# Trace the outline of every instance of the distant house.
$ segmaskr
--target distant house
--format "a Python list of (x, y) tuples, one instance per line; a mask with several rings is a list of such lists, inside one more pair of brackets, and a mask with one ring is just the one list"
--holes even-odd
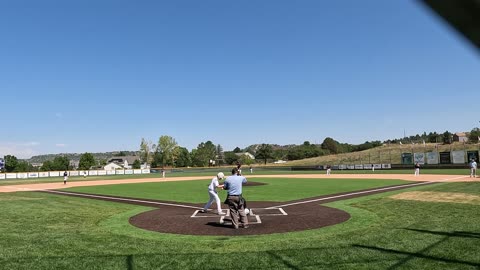
[(123, 167), (113, 162), (109, 163), (102, 168), (105, 170), (111, 170), (122, 169)]
[(458, 132), (453, 135), (453, 141), (456, 142), (468, 142), (468, 134), (464, 132)]
[(247, 156), (251, 159), (254, 160), (255, 158), (255, 156), (254, 156), (248, 152), (244, 152), (242, 153), (235, 153), (235, 155), (237, 155), (239, 157), (243, 156)]
[(134, 162), (139, 159), (137, 156), (117, 156), (115, 157), (111, 157), (111, 158), (107, 160), (107, 166), (111, 163), (115, 164), (123, 168), (127, 169), (131, 169)]
[(70, 162), (70, 166), (74, 169), (76, 170), (79, 166), (79, 160), (71, 160)]

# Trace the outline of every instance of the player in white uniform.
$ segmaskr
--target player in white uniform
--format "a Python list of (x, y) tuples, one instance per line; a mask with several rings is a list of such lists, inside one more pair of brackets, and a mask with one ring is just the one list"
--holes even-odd
[(476, 159), (472, 159), (470, 165), (470, 177), (476, 178), (477, 164), (475, 160)]
[(220, 215), (227, 214), (222, 211), (220, 199), (217, 193), (217, 188), (224, 188), (222, 187), (224, 186), (219, 184), (219, 180), (221, 180), (224, 178), (224, 174), (221, 172), (219, 172), (216, 177), (214, 177), (211, 181), (210, 185), (208, 187), (208, 191), (210, 199), (209, 200), (201, 211), (202, 213), (207, 212), (207, 210), (215, 200), (217, 207), (217, 214)]
[(68, 179), (68, 174), (66, 170), (63, 175), (64, 175), (64, 183), (65, 185)]

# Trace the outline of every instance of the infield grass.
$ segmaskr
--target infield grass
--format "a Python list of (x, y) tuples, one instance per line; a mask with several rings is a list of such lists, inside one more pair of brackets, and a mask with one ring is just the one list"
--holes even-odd
[[(140, 206), (32, 192), (10, 193), (0, 194), (0, 205), (2, 212), (0, 222), (0, 264), (3, 269), (314, 269), (480, 269), (480, 219), (478, 207), (467, 204), (407, 201), (390, 199), (390, 195), (412, 190), (449, 192), (454, 191), (480, 195), (480, 183), (444, 183), (379, 194), (326, 204), (351, 213), (351, 219), (344, 223), (324, 228), (291, 233), (240, 237), (191, 236), (156, 233), (135, 228), (128, 223), (128, 217), (150, 209)], [(253, 186), (251, 190), (267, 186)], [(204, 201), (205, 192), (199, 192)]]
[[(264, 183), (266, 185), (254, 186), (247, 186), (243, 187), (243, 194), (246, 199), (250, 201), (288, 201), (330, 194), (395, 185), (406, 184), (411, 182), (402, 180), (360, 179), (314, 179), (310, 178), (306, 179), (300, 178), (257, 178), (251, 177), (248, 181)], [(165, 182), (127, 184), (100, 186), (82, 187), (78, 187), (67, 189), (69, 191), (115, 196), (183, 202), (196, 203), (204, 203), (208, 200), (207, 187), (210, 183), (210, 180), (195, 180), (191, 181)], [(226, 191), (219, 190), (219, 194), (221, 198), (226, 197)]]

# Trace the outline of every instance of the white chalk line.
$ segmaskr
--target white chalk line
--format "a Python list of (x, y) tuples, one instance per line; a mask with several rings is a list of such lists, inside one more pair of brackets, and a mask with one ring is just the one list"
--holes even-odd
[(272, 209), (286, 207), (296, 205), (309, 203), (339, 198), (351, 196), (355, 195), (366, 194), (375, 192), (379, 191), (395, 189), (403, 188), (429, 184), (435, 183), (437, 182), (423, 182), (421, 183), (408, 184), (404, 185), (391, 187), (380, 188), (372, 190), (365, 191), (355, 192), (339, 195), (327, 197), (316, 199), (298, 202), (281, 205), (269, 207), (265, 209)]
[(378, 191), (394, 189), (396, 189), (404, 187), (409, 187), (413, 186), (429, 184), (438, 183), (443, 183), (441, 182), (436, 182), (439, 181), (447, 181), (470, 177), (468, 176), (460, 176), (456, 177), (441, 179), (435, 181), (431, 181), (419, 183), (409, 184), (398, 186), (381, 188), (372, 190), (358, 192), (354, 192), (346, 194), (328, 197), (316, 199), (305, 201), (287, 204), (276, 206), (272, 206), (265, 209), (272, 209), (290, 206), (295, 205), (308, 203), (326, 200), (345, 197), (354, 195), (370, 193)]
[[(15, 188), (6, 186), (4, 188), (20, 190), (41, 191), (52, 193), (77, 196), (80, 197), (94, 198), (105, 199), (112, 199), (121, 201), (134, 202), (144, 203), (158, 205), (178, 207), (185, 208), (194, 209), (198, 210), (199, 207), (177, 204), (166, 203), (150, 201), (134, 199), (130, 199), (115, 197), (111, 197), (98, 195), (75, 193), (67, 192), (63, 191), (51, 190), (38, 190), (27, 188)], [(423, 183), (410, 184), (399, 186), (382, 188), (378, 189), (360, 192), (355, 192), (347, 194), (340, 195), (317, 199), (306, 201), (287, 204), (278, 206), (273, 206), (264, 209), (281, 209), (282, 213), (281, 215), (287, 215), (281, 207), (283, 207), (314, 202), (319, 201), (355, 195), (369, 193), (377, 191), (392, 189), (409, 186), (407, 187), (426, 184), (434, 183), (436, 182), (421, 182)], [(462, 178), (467, 178), (467, 176), (458, 177), (443, 179), (439, 181), (445, 181), (454, 180)], [(194, 217), (196, 213), (191, 216)]]
[(157, 205), (177, 207), (195, 209), (199, 209), (199, 207), (177, 204), (166, 203), (151, 201), (133, 199), (129, 199), (116, 197), (112, 197), (96, 195), (88, 194), (74, 193), (61, 191), (51, 190), (41, 190), (46, 192), (59, 194), (68, 195), (91, 198), (106, 199), (112, 199), (121, 201), (134, 202), (144, 203)]

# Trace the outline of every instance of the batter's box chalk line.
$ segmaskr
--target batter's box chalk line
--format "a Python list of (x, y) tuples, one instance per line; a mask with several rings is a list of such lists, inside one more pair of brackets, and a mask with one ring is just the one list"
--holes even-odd
[[(255, 209), (250, 208), (250, 214), (246, 216), (249, 218), (249, 224), (262, 224), (261, 216), (284, 216), (288, 215), (283, 208), (275, 208), (271, 209), (265, 208), (253, 208)], [(212, 212), (202, 213), (201, 210), (195, 210), (191, 217), (192, 218), (211, 218), (217, 216), (217, 212)], [(220, 216), (219, 224), (225, 224), (225, 218), (230, 216), (230, 209), (222, 209), (226, 214)], [(227, 218), (228, 222), (231, 221)], [(254, 219), (253, 221), (250, 219)]]

